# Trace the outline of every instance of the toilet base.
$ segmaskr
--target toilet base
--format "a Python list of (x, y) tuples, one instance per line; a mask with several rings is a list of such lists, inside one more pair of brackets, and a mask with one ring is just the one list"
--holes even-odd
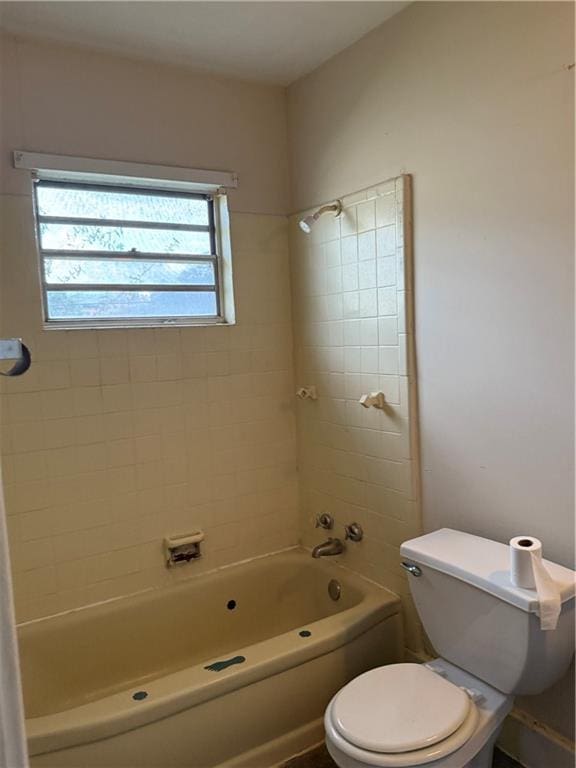
[(501, 725), (493, 734), (485, 745), (470, 762), (468, 762), (463, 768), (492, 768), (493, 762), (493, 756), (495, 744), (502, 727)]

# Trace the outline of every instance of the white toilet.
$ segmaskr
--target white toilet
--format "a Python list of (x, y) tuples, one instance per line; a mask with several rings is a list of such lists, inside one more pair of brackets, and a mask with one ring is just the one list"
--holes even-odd
[(560, 587), (562, 608), (556, 630), (541, 631), (536, 591), (513, 587), (509, 576), (509, 546), (453, 530), (443, 529), (403, 543), (401, 550), (404, 567), (411, 572), (410, 587), (420, 618), (433, 645), (442, 657), (427, 664), (394, 664), (368, 671), (350, 682), (334, 696), (325, 713), (326, 746), (339, 768), (420, 766), (426, 764), (430, 768), (491, 768), (494, 742), (517, 694), (536, 694), (551, 686), (566, 672), (574, 651), (574, 571), (544, 560), (546, 567)]

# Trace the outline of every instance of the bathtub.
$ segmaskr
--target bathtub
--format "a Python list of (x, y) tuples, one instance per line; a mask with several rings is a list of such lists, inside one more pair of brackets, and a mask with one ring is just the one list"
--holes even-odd
[[(313, 560), (305, 550), (291, 550), (183, 581), (169, 588), (156, 590), (19, 626), (19, 638), (29, 747), (32, 768), (206, 768), (217, 765), (255, 767), (272, 765), (322, 740), (322, 714), (332, 695), (351, 678), (372, 667), (398, 661), (403, 650), (399, 597), (330, 562)], [(333, 600), (327, 590), (331, 578), (341, 583), (341, 599)]]

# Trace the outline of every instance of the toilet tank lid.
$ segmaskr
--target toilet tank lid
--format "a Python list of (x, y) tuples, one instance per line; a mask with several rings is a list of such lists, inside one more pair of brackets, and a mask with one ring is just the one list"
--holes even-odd
[[(518, 588), (512, 584), (510, 576), (510, 558), (508, 545), (448, 528), (444, 528), (407, 541), (402, 544), (400, 550), (402, 557), (416, 563), (430, 567), (470, 584), (528, 612), (538, 613), (538, 600), (536, 590)], [(576, 572), (545, 559), (543, 562), (549, 573), (559, 586), (562, 602), (569, 600), (575, 596)]]

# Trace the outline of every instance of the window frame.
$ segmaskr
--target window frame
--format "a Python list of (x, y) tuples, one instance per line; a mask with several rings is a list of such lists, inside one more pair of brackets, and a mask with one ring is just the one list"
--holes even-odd
[[(88, 182), (33, 178), (33, 203), (42, 297), (43, 320), (45, 327), (99, 327), (125, 327), (176, 326), (224, 323), (221, 272), (221, 250), (218, 245), (215, 196), (209, 193), (160, 190), (144, 186), (127, 186), (115, 183), (108, 184)], [(174, 197), (207, 201), (208, 226), (156, 222), (114, 219), (82, 218), (46, 216), (39, 213), (38, 189), (42, 186), (64, 189), (83, 189), (93, 191), (108, 190), (120, 193), (147, 195), (157, 197)], [(122, 290), (135, 292), (139, 289), (144, 290), (186, 292), (215, 292), (217, 314), (211, 315), (152, 317), (148, 318), (126, 317), (61, 319), (49, 317), (48, 291), (74, 290), (107, 291)], [(43, 248), (40, 228), (43, 223), (80, 224), (141, 228), (146, 229), (165, 229), (208, 232), (211, 255), (138, 252), (138, 257), (130, 256), (130, 251), (70, 251)], [(57, 287), (46, 282), (45, 259), (50, 257), (113, 260), (138, 260), (198, 262), (208, 262), (214, 266), (214, 284), (209, 286), (146, 284), (76, 284), (68, 286)]]
[[(16, 169), (29, 171), (32, 184), (32, 201), (43, 323), (44, 330), (57, 330), (156, 327), (231, 325), (236, 323), (235, 313), (230, 230), (227, 191), (238, 187), (238, 176), (234, 172), (155, 165), (120, 161), (36, 153), (23, 150), (13, 150), (13, 164)], [(166, 256), (173, 260), (195, 261), (210, 261), (214, 266), (214, 280), (217, 315), (176, 316), (140, 318), (101, 318), (49, 319), (44, 255), (62, 253), (41, 247), (40, 224), (48, 218), (39, 216), (37, 197), (38, 183), (43, 183), (89, 189), (115, 189), (129, 194), (140, 193), (154, 196), (189, 197), (208, 201), (208, 231), (210, 235), (210, 255), (138, 253), (140, 257), (160, 261)], [(65, 251), (68, 257), (84, 258), (88, 254), (100, 253), (100, 258), (111, 259), (127, 256), (127, 252)], [(180, 228), (162, 226), (163, 222), (134, 222), (132, 226), (174, 229)], [(186, 286), (175, 290), (189, 291), (208, 290), (197, 286)], [(97, 219), (94, 224), (122, 223), (121, 220)], [(151, 284), (157, 291), (175, 289), (156, 284)], [(73, 217), (60, 217), (71, 222), (79, 222)], [(110, 284), (109, 289), (127, 287)], [(196, 225), (183, 225), (193, 231)]]

